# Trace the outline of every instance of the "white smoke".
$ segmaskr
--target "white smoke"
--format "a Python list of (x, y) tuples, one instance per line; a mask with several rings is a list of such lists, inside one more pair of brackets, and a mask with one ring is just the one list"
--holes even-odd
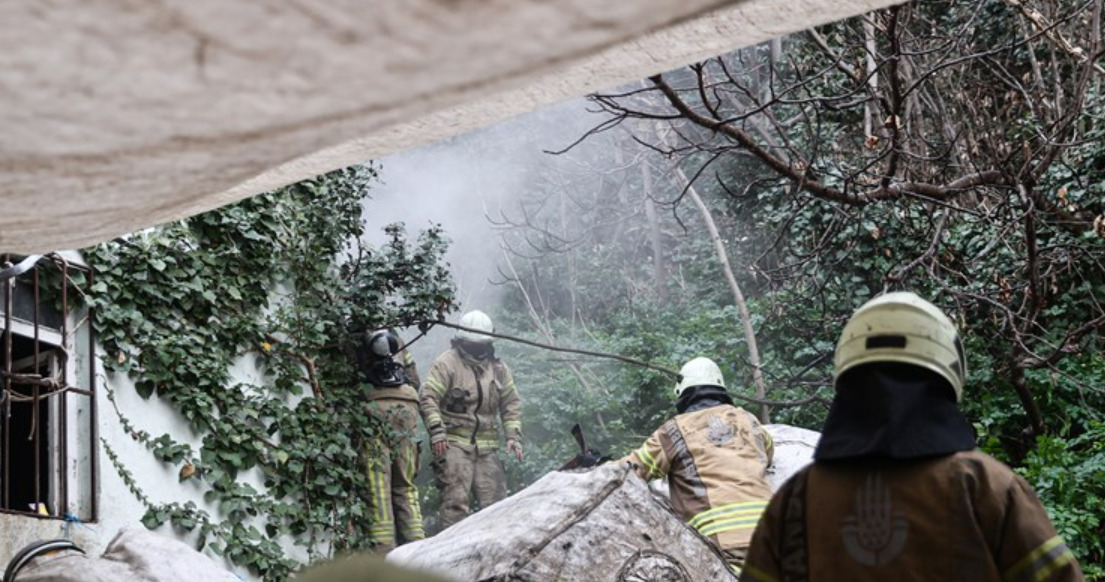
[[(365, 205), (366, 237), (371, 244), (383, 243), (382, 226), (403, 221), (410, 237), (434, 224), (441, 224), (451, 241), (447, 258), (457, 286), (457, 303), (460, 311), (451, 317), (454, 321), (465, 311), (476, 308), (493, 313), (505, 289), (491, 282), (500, 280), (499, 267), (503, 260), (501, 233), (488, 218), (497, 219), (504, 214), (516, 216), (519, 197), (537, 179), (544, 166), (557, 162), (557, 158), (543, 151), (561, 149), (576, 140), (599, 119), (586, 112), (586, 100), (577, 99), (558, 106), (524, 115), (505, 122), (380, 160), (382, 181), (374, 186)], [(439, 352), (447, 347), (452, 330), (442, 328), (434, 331), (412, 348), (418, 363), (428, 362)], [(403, 335), (408, 340), (418, 332), (408, 329)]]

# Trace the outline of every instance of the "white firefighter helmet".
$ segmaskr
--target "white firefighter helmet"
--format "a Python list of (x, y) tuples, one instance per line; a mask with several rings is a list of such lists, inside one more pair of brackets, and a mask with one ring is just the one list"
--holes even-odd
[(967, 372), (964, 352), (957, 329), (950, 319), (937, 307), (911, 292), (892, 292), (870, 300), (855, 311), (845, 326), (836, 348), (834, 362), (834, 386), (843, 373), (858, 365), (877, 362), (899, 362), (923, 367), (939, 374), (949, 382), (954, 390), (957, 401), (961, 400)]
[[(464, 314), (459, 321), (459, 325), (468, 328), (485, 332), (494, 332), (494, 327), (491, 318), (485, 313), (479, 310), (473, 310)], [(493, 341), (493, 337), (484, 334), (466, 330), (458, 330), (454, 337), (459, 340), (477, 343), (489, 343)]]
[(374, 356), (381, 359), (393, 356), (399, 351), (399, 337), (387, 329), (381, 329), (370, 333), (366, 341), (367, 347)]
[(717, 364), (709, 358), (703, 357), (697, 357), (684, 364), (680, 371), (680, 380), (674, 389), (675, 397), (680, 397), (687, 388), (698, 386), (716, 386), (724, 389), (725, 385), (721, 371)]

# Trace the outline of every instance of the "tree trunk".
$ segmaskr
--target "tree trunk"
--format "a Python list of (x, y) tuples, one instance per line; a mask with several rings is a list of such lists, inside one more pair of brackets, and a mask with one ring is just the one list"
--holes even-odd
[(646, 218), (648, 222), (653, 260), (654, 287), (658, 298), (662, 303), (666, 303), (668, 299), (667, 282), (668, 278), (663, 253), (663, 243), (653, 195), (651, 168), (647, 161), (641, 163)]
[(864, 104), (864, 129), (866, 137), (874, 135), (875, 127), (874, 114), (871, 108), (878, 93), (878, 83), (876, 50), (874, 25), (869, 16), (863, 19), (863, 27), (865, 39), (866, 56), (865, 60), (866, 66), (867, 83), (870, 97)]
[[(738, 309), (745, 338), (748, 345), (750, 363), (752, 368), (756, 399), (766, 400), (766, 393), (762, 371), (762, 365), (755, 336), (746, 302), (731, 267), (724, 244), (711, 213), (683, 171), (674, 167), (674, 172), (685, 189), (688, 196), (699, 211), (707, 228), (727, 282), (733, 295), (735, 304)], [(760, 421), (765, 424), (770, 422), (770, 407), (761, 403), (759, 414)]]

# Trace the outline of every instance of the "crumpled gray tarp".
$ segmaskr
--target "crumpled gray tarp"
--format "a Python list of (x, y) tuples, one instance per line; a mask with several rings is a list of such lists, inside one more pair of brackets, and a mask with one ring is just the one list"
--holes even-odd
[[(457, 581), (516, 582), (555, 580), (657, 580), (679, 582), (733, 579), (719, 552), (673, 513), (663, 497), (651, 493), (645, 482), (615, 462), (589, 470), (552, 472), (520, 492), (473, 515), (431, 538), (401, 546), (388, 555), (388, 560), (401, 565), (433, 571)], [(786, 425), (766, 425), (775, 442), (775, 456), (769, 474), (773, 489), (810, 462), (820, 433)]]
[(210, 558), (182, 542), (144, 529), (122, 529), (109, 544), (101, 557), (95, 558), (73, 551), (65, 551), (37, 558), (16, 575), (14, 582), (241, 582), (238, 577), (222, 568)]
[(651, 493), (643, 480), (620, 464), (610, 463), (592, 469), (549, 473), (522, 491), (475, 514), (431, 538), (401, 546), (390, 553), (387, 560), (404, 566), (428, 570), (458, 581), (521, 582), (556, 580), (593, 580), (616, 581), (650, 580), (677, 582), (735, 580), (719, 552), (665, 507), (665, 502)]

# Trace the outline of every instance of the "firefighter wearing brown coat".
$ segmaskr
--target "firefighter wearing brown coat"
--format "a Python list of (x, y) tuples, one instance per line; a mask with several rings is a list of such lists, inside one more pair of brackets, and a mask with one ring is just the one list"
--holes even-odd
[(957, 408), (965, 384), (966, 362), (958, 333), (952, 322), (936, 307), (912, 293), (898, 291), (873, 299), (857, 310), (846, 325), (836, 348), (834, 380), (836, 392), (812, 465), (796, 474), (775, 494), (755, 532), (741, 580), (745, 582), (852, 581), (1066, 582), (1083, 580), (1080, 568), (1027, 482), (1003, 464), (976, 450), (971, 426)]
[(395, 360), (403, 345), (398, 336), (386, 329), (367, 334), (358, 357), (362, 384), (367, 402), (367, 412), (382, 433), (365, 446), (365, 460), (369, 493), (368, 506), (373, 525), (368, 535), (375, 551), (385, 554), (400, 543), (419, 540), (425, 537), (417, 487), (414, 482), (417, 471), (419, 445), (416, 440), (419, 412), (418, 394), (412, 384), (405, 366)]
[[(462, 520), (469, 513), (469, 498), (473, 489), (481, 509), (506, 497), (506, 478), (499, 452), (502, 433), (505, 433), (507, 451), (513, 453), (518, 461), (522, 461), (521, 401), (510, 371), (494, 354), (492, 337), (478, 332), (460, 330), (454, 338), (452, 348), (438, 356), (431, 366), (420, 391), (421, 411), (430, 436), (436, 482), (442, 495), (441, 520), (443, 529)], [(493, 326), (489, 317), (481, 311), (470, 311), (461, 318), (460, 326), (493, 333)]]
[(687, 362), (680, 371), (681, 379), (675, 389), (678, 415), (657, 429), (641, 447), (625, 458), (643, 479), (667, 478), (670, 488), (670, 499), (677, 514), (700, 533), (719, 547), (734, 571), (739, 571), (754, 528), (772, 493), (765, 474), (773, 455), (772, 438), (752, 414), (736, 406), (726, 391), (720, 369), (711, 359), (699, 357)]

